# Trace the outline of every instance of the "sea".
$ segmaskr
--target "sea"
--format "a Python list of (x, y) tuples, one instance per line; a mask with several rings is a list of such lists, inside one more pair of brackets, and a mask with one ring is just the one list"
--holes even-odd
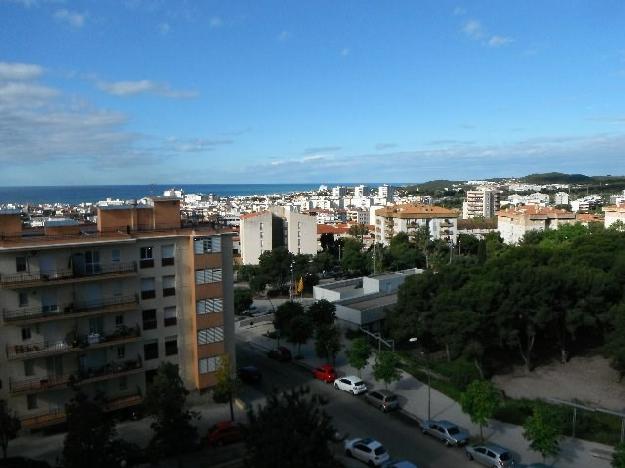
[[(306, 184), (193, 184), (171, 185), (96, 185), (74, 186), (44, 186), (0, 187), (0, 204), (31, 204), (60, 203), (74, 205), (84, 202), (94, 203), (108, 198), (126, 200), (139, 199), (146, 196), (154, 196), (163, 195), (164, 191), (174, 188), (181, 189), (186, 193), (201, 194), (213, 194), (223, 196), (236, 196), (282, 194), (317, 190), (322, 183)], [(354, 186), (359, 184), (340, 183), (342, 184), (322, 184), (331, 187), (337, 185)], [(376, 186), (379, 184), (365, 184), (371, 186)]]

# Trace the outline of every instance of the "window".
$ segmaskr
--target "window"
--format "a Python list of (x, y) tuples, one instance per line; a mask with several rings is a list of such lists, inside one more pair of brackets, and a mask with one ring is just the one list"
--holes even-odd
[(31, 330), (29, 327), (25, 327), (21, 329), (21, 334), (23, 342), (24, 341), (31, 339), (32, 335), (31, 334)]
[(34, 375), (34, 360), (28, 360), (24, 361), (24, 375), (28, 377)]
[(123, 376), (119, 378), (119, 390), (127, 390), (128, 386), (128, 381), (127, 376)]
[(120, 327), (124, 325), (124, 316), (122, 315), (116, 315), (115, 318), (115, 325), (116, 327)]
[(154, 278), (141, 278), (141, 299), (150, 299), (155, 297), (155, 282)]
[(26, 272), (27, 270), (27, 264), (26, 257), (16, 257), (16, 272)]
[(35, 394), (30, 394), (26, 396), (27, 400), (27, 409), (30, 410), (37, 409), (38, 405), (37, 404), (37, 395)]
[(198, 363), (199, 365), (199, 374), (205, 374), (209, 373), (214, 372), (218, 369), (220, 362), (220, 356), (215, 356), (213, 357), (201, 358)]
[(223, 327), (222, 326), (216, 327), (198, 330), (198, 345), (204, 345), (223, 341), (224, 337)]
[(176, 276), (172, 275), (170, 276), (166, 276), (162, 277), (163, 291), (163, 297), (172, 296), (174, 296), (176, 292), (175, 285), (175, 277)]
[(148, 360), (157, 359), (158, 357), (158, 342), (151, 342), (153, 343), (148, 343), (144, 344), (144, 357), (146, 361)]
[(143, 330), (155, 329), (157, 326), (156, 309), (151, 309), (142, 311), (143, 325)]
[(24, 307), (28, 305), (28, 294), (25, 292), (20, 292), (19, 295), (19, 307)]
[(212, 298), (210, 299), (203, 299), (196, 302), (196, 313), (202, 315), (200, 314), (215, 313), (219, 313), (223, 311), (223, 298)]
[(171, 336), (173, 337), (166, 337), (165, 340), (165, 354), (166, 356), (177, 355), (178, 353), (177, 341), (177, 337), (175, 336)]
[(222, 269), (219, 268), (215, 269), (210, 269), (196, 270), (195, 273), (196, 280), (196, 284), (202, 284), (218, 282), (222, 281)]
[(176, 325), (177, 321), (177, 309), (174, 305), (173, 307), (166, 307), (164, 310), (164, 326), (172, 326)]
[(121, 345), (117, 347), (117, 358), (120, 359), (124, 359), (125, 357), (125, 346), (123, 345)]
[(171, 245), (163, 245), (161, 248), (162, 266), (165, 266), (174, 265), (174, 256), (175, 258), (174, 249), (174, 244), (169, 244)]
[(121, 254), (120, 249), (112, 249), (111, 254), (111, 262), (115, 263), (120, 262), (121, 256)]
[(213, 237), (194, 239), (194, 254), (201, 254), (221, 252), (221, 236), (211, 236)]
[(140, 268), (152, 268), (154, 265), (153, 253), (153, 249), (150, 245), (150, 247), (142, 247), (140, 250)]

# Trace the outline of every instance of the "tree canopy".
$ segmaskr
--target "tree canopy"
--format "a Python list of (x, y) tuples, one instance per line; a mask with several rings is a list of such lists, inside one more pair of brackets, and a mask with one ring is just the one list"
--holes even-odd
[(480, 436), (483, 441), (483, 433), (483, 428), (493, 416), (501, 401), (501, 397), (500, 393), (491, 382), (484, 380), (477, 380), (469, 384), (466, 390), (461, 397), (461, 404), (463, 411), (469, 415), (472, 421), (480, 426)]
[(528, 417), (524, 425), (524, 436), (530, 443), (530, 448), (535, 451), (540, 453), (543, 458), (543, 462), (549, 457), (554, 457), (560, 452), (559, 441), (561, 434), (561, 423), (560, 415), (555, 410), (544, 405), (536, 405), (533, 409), (533, 414)]
[(386, 388), (388, 388), (389, 384), (399, 380), (401, 376), (401, 374), (398, 368), (400, 363), (398, 355), (394, 352), (390, 351), (381, 351), (377, 356), (373, 368), (373, 374), (376, 380), (382, 380), (385, 384)]
[(371, 348), (365, 337), (358, 337), (353, 340), (350, 347), (346, 351), (348, 363), (358, 371), (359, 376), (361, 375), (361, 371), (366, 365), (371, 354)]
[(21, 424), (20, 420), (14, 413), (10, 411), (5, 400), (0, 400), (0, 444), (3, 454), (3, 458), (7, 458), (7, 450), (9, 441), (17, 437), (18, 431), (20, 430)]

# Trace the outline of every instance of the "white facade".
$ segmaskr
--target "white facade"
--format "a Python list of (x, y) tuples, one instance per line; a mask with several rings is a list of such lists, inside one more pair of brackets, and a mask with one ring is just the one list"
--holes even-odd
[(241, 256), (243, 264), (257, 264), (260, 256), (264, 251), (272, 249), (273, 242), (272, 213), (267, 211), (259, 213), (254, 213), (241, 216), (240, 229), (240, 234)]
[(456, 243), (457, 233), (457, 218), (458, 214), (456, 211), (437, 206), (427, 205), (395, 205), (376, 210), (375, 229), (375, 241), (389, 246), (391, 238), (401, 232), (412, 234), (418, 229), (427, 226), (432, 240), (439, 239)]
[(347, 193), (347, 188), (343, 186), (332, 187), (332, 196), (335, 197), (344, 197)]
[(363, 185), (359, 185), (354, 188), (354, 197), (356, 198), (360, 198), (367, 197), (370, 193), (370, 188), (367, 186)]
[(390, 201), (393, 199), (395, 192), (395, 188), (386, 184), (383, 185), (379, 187), (378, 188), (378, 197), (383, 198)]
[(467, 191), (465, 201), (463, 204), (463, 218), (466, 219), (478, 217), (484, 217), (489, 218), (495, 216), (495, 212), (499, 210), (499, 193), (494, 190), (484, 190)]
[(576, 221), (575, 213), (564, 210), (556, 210), (552, 208), (546, 208), (534, 206), (526, 206), (518, 208), (502, 210), (498, 214), (498, 230), (504, 242), (508, 244), (516, 244), (524, 237), (527, 232), (536, 230), (541, 231), (549, 229), (555, 229), (564, 224), (574, 224)]
[(557, 205), (568, 205), (569, 203), (569, 194), (565, 192), (557, 192), (555, 195), (554, 200), (554, 204)]
[(620, 220), (621, 222), (625, 223), (625, 203), (614, 206), (603, 207), (603, 210), (605, 214), (604, 224), (605, 228), (609, 228), (615, 222)]

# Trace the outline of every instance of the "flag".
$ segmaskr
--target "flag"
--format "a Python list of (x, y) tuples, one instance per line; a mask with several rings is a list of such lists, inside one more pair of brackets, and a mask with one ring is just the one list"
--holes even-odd
[(297, 283), (296, 292), (297, 294), (301, 294), (303, 292), (304, 286), (303, 278), (301, 276), (299, 280)]

